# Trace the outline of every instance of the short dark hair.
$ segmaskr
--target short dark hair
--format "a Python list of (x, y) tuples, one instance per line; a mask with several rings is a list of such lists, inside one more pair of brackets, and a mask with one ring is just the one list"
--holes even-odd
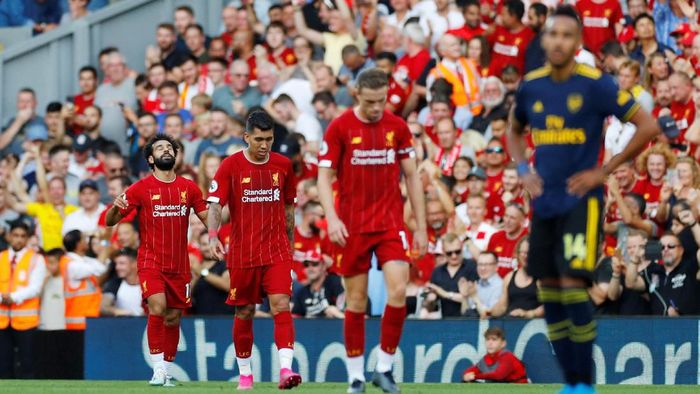
[(20, 89), (18, 93), (28, 93), (35, 97), (36, 97), (36, 93), (35, 90), (29, 87), (24, 87)]
[(80, 230), (72, 230), (65, 234), (63, 238), (63, 244), (66, 251), (71, 252), (75, 251), (82, 237), (82, 234)]
[(344, 58), (347, 56), (352, 54), (361, 55), (361, 53), (359, 49), (356, 45), (352, 44), (348, 44), (343, 47), (341, 53), (342, 58)]
[(285, 34), (283, 35), (287, 35), (287, 30), (283, 23), (277, 21), (273, 21), (268, 24), (265, 29), (265, 33), (267, 34), (270, 29), (275, 28), (282, 30), (282, 32)]
[(109, 55), (113, 53), (119, 52), (118, 48), (113, 46), (108, 46), (110, 47), (106, 47), (99, 51), (98, 58), (100, 58), (104, 56)]
[(200, 34), (204, 35), (204, 30), (202, 26), (200, 24), (196, 23), (193, 23), (186, 26), (185, 31), (189, 30), (190, 29), (196, 29)]
[(170, 31), (171, 33), (175, 34), (176, 32), (175, 26), (171, 23), (165, 22), (164, 23), (160, 23), (157, 27), (157, 31), (159, 29), (165, 29)]
[(633, 27), (636, 28), (639, 21), (643, 19), (648, 19), (655, 27), (655, 21), (653, 17), (647, 13), (642, 13), (635, 18), (633, 22)]
[(281, 4), (272, 4), (268, 9), (268, 13), (276, 9), (283, 10), (283, 5)]
[(163, 67), (161, 68), (166, 69), (165, 65), (163, 63), (157, 62), (152, 64), (148, 67), (148, 71), (152, 70), (153, 69), (159, 67)]
[(166, 80), (158, 87), (158, 91), (159, 93), (164, 89), (169, 89), (167, 88), (173, 89), (177, 92), (179, 92), (178, 85), (177, 83), (171, 80)]
[(548, 9), (546, 5), (541, 3), (533, 3), (530, 5), (530, 9), (532, 9), (537, 17), (547, 16), (548, 12)]
[(462, 12), (466, 11), (467, 8), (474, 6), (480, 7), (480, 2), (477, 0), (465, 0), (461, 1), (461, 8)]
[(166, 141), (171, 144), (174, 152), (174, 155), (176, 158), (179, 150), (179, 147), (176, 142), (178, 142), (170, 136), (165, 134), (157, 134), (148, 141), (148, 142), (144, 147), (144, 157), (152, 170), (155, 165), (148, 162), (148, 158), (153, 155), (153, 147), (155, 143), (162, 140)]
[(525, 8), (524, 3), (520, 0), (505, 0), (504, 4), (504, 8), (507, 9), (510, 14), (515, 16), (518, 20), (522, 20), (525, 12)]
[(278, 97), (274, 99), (273, 104), (285, 103), (290, 103), (295, 105), (294, 100), (288, 94), (284, 93), (283, 93), (278, 96)]
[(61, 112), (63, 105), (59, 102), (55, 101), (49, 103), (46, 108), (46, 113), (52, 113)]
[(48, 257), (52, 257), (58, 259), (59, 259), (65, 255), (65, 251), (61, 248), (53, 248), (45, 253), (46, 256)]
[(614, 40), (608, 40), (601, 48), (601, 53), (603, 56), (624, 57), (625, 55), (624, 51), (621, 45), (618, 41)]
[(641, 215), (645, 212), (646, 208), (646, 202), (644, 198), (641, 194), (633, 192), (632, 192), (625, 194), (625, 197), (628, 197), (634, 200), (637, 205), (638, 205), (639, 209), (638, 213)]
[(90, 65), (86, 65), (86, 66), (81, 67), (78, 74), (79, 75), (85, 72), (89, 72), (94, 76), (92, 77), (97, 78), (97, 72), (96, 68)]
[(325, 105), (329, 105), (331, 104), (336, 105), (336, 102), (334, 96), (329, 91), (325, 90), (323, 91), (317, 92), (313, 97), (311, 103), (314, 104), (317, 102), (321, 102)]
[(396, 64), (397, 62), (397, 57), (395, 53), (387, 51), (379, 52), (376, 56), (375, 61), (383, 60), (387, 60), (391, 62), (392, 64)]
[(274, 121), (268, 113), (263, 110), (257, 110), (250, 113), (247, 118), (245, 131), (248, 133), (253, 133), (256, 128), (262, 131), (268, 131), (274, 129)]
[(496, 262), (498, 261), (498, 257), (496, 253), (492, 251), (488, 250), (481, 252), (479, 256), (490, 255), (494, 260)]
[(213, 57), (209, 59), (207, 63), (210, 63), (215, 62), (220, 64), (225, 68), (229, 67), (227, 62), (224, 58), (220, 57)]
[(121, 256), (126, 256), (134, 262), (137, 258), (137, 251), (132, 248), (125, 247), (118, 250), (114, 256), (114, 258)]
[(580, 30), (582, 27), (582, 23), (578, 13), (574, 7), (568, 4), (561, 4), (555, 8), (551, 15), (553, 17), (561, 16), (570, 18), (574, 20), (577, 24)]
[(157, 122), (157, 117), (151, 112), (141, 112), (138, 116), (138, 118), (148, 117), (152, 119)]
[(55, 156), (57, 154), (64, 151), (70, 153), (72, 152), (71, 147), (64, 145), (59, 145), (61, 144), (54, 146), (49, 150), (49, 157), (51, 158)]
[(94, 108), (97, 112), (101, 119), (103, 115), (103, 113), (102, 109), (98, 106), (94, 104), (87, 107), (85, 108)]
[(185, 5), (182, 5), (175, 8), (175, 12), (179, 11), (183, 11), (187, 13), (191, 16), (194, 17), (194, 13), (193, 9), (189, 6)]
[(10, 232), (16, 229), (23, 229), (27, 234), (27, 235), (31, 234), (31, 232), (30, 225), (23, 220), (19, 219), (16, 219), (16, 220), (9, 222), (9, 226)]
[(503, 329), (499, 327), (489, 327), (484, 333), (484, 338), (495, 337), (496, 337), (502, 340), (505, 340), (505, 333)]
[(362, 71), (357, 78), (356, 83), (357, 89), (359, 93), (363, 88), (372, 89), (379, 89), (388, 86), (389, 82), (388, 77), (385, 72), (377, 68), (373, 68)]

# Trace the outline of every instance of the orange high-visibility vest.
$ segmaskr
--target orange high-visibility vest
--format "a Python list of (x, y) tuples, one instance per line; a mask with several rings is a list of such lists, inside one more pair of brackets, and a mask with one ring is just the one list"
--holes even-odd
[(102, 294), (96, 277), (92, 276), (81, 280), (77, 286), (72, 287), (68, 275), (68, 265), (71, 261), (70, 257), (64, 255), (59, 262), (60, 270), (63, 278), (64, 290), (66, 329), (71, 330), (86, 330), (86, 317), (98, 317), (99, 315)]
[(464, 72), (464, 77), (465, 81), (442, 63), (440, 62), (431, 70), (430, 74), (435, 78), (444, 78), (452, 85), (453, 91), (451, 99), (455, 106), (469, 106), (472, 113), (476, 116), (481, 112), (482, 106), (480, 101), (479, 84), (479, 74), (472, 62), (465, 58), (459, 58), (458, 63)]
[[(0, 255), (0, 293), (11, 293), (28, 286), (31, 273), (34, 267), (36, 259), (34, 259), (35, 251), (28, 249), (23, 255), (21, 259), (17, 261), (14, 270), (12, 270), (8, 250), (3, 251)], [(38, 327), (39, 321), (40, 296), (25, 300), (22, 304), (8, 306), (4, 305), (0, 305), (0, 329), (4, 329), (10, 326), (16, 330), (23, 331)]]

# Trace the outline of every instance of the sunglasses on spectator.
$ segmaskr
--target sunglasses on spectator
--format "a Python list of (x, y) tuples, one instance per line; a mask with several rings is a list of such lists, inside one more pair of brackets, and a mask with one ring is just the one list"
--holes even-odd
[(674, 249), (678, 247), (678, 245), (671, 244), (667, 244), (667, 245), (662, 244), (662, 250), (668, 249), (670, 250)]
[(249, 77), (250, 74), (244, 73), (235, 73), (231, 75), (234, 77)]
[(316, 267), (320, 266), (321, 263), (320, 262), (306, 261), (302, 264), (306, 267)]
[(457, 249), (459, 250), (445, 251), (445, 253), (443, 253), (447, 256), (457, 256), (461, 254), (461, 250)]
[(488, 148), (484, 151), (488, 154), (489, 153), (503, 153), (504, 151), (504, 149), (500, 147), (489, 147), (491, 148)]
[(127, 171), (125, 167), (122, 167), (118, 168), (113, 168), (108, 171), (111, 174), (117, 174), (126, 173)]

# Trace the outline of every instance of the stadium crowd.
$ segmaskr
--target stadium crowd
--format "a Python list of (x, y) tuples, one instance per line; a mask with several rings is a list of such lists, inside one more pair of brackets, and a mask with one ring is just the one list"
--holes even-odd
[[(140, 234), (133, 215), (112, 228), (105, 226), (105, 209), (133, 182), (150, 173), (142, 148), (152, 136), (165, 132), (181, 144), (176, 166), (178, 174), (196, 181), (204, 194), (223, 158), (244, 148), (242, 135), (246, 113), (262, 107), (276, 121), (274, 149), (292, 160), (297, 177), (297, 225), (295, 229), (293, 315), (308, 318), (343, 318), (343, 284), (334, 271), (334, 246), (325, 236), (324, 210), (319, 202), (316, 179), (325, 128), (353, 103), (354, 82), (361, 71), (377, 66), (391, 79), (385, 110), (404, 116), (412, 133), (427, 204), (429, 254), (413, 261), (407, 292), (410, 317), (421, 319), (506, 316), (529, 319), (543, 316), (536, 283), (527, 271), (529, 202), (505, 142), (509, 114), (519, 83), (542, 72), (545, 57), (540, 42), (547, 14), (556, 1), (484, 0), (339, 0), (279, 2), (270, 0), (234, 2), (221, 11), (222, 34), (207, 37), (190, 6), (177, 7), (171, 20), (153, 26), (153, 37), (142, 58), (128, 59), (115, 47), (103, 48), (93, 65), (84, 65), (76, 76), (81, 90), (65, 102), (55, 101), (38, 109), (34, 86), (17, 91), (16, 112), (0, 133), (0, 258), (0, 333), (11, 323), (14, 330), (82, 330), (87, 316), (136, 316), (145, 314), (135, 266)], [(679, 316), (700, 314), (700, 272), (698, 268), (700, 237), (700, 119), (694, 119), (700, 100), (700, 32), (696, 5), (682, 0), (579, 0), (575, 5), (583, 21), (584, 44), (577, 55), (577, 72), (593, 76), (602, 71), (615, 75), (621, 88), (656, 117), (664, 133), (635, 160), (620, 167), (608, 180), (604, 222), (605, 242), (589, 294), (600, 314)], [(227, 267), (210, 254), (207, 230), (192, 214), (189, 253), (192, 270), (192, 315), (233, 313), (224, 302), (230, 289)], [(599, 152), (602, 163), (622, 150), (634, 132), (634, 126), (611, 117), (606, 123), (604, 151)], [(575, 112), (596, 97), (576, 96), (567, 99), (568, 111)], [(404, 208), (406, 228), (413, 231), (416, 225), (409, 202)], [(17, 272), (25, 290), (15, 291), (6, 279)], [(260, 305), (257, 316), (269, 316), (269, 306)], [(223, 226), (219, 237), (226, 245), (227, 229)], [(8, 319), (10, 308), (24, 317)]]

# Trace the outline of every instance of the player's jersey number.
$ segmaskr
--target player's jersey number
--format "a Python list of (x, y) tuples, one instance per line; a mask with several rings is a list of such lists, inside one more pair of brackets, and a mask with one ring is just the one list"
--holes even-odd
[(408, 250), (409, 248), (409, 246), (407, 236), (405, 231), (400, 231), (398, 232), (401, 239), (404, 250)]

